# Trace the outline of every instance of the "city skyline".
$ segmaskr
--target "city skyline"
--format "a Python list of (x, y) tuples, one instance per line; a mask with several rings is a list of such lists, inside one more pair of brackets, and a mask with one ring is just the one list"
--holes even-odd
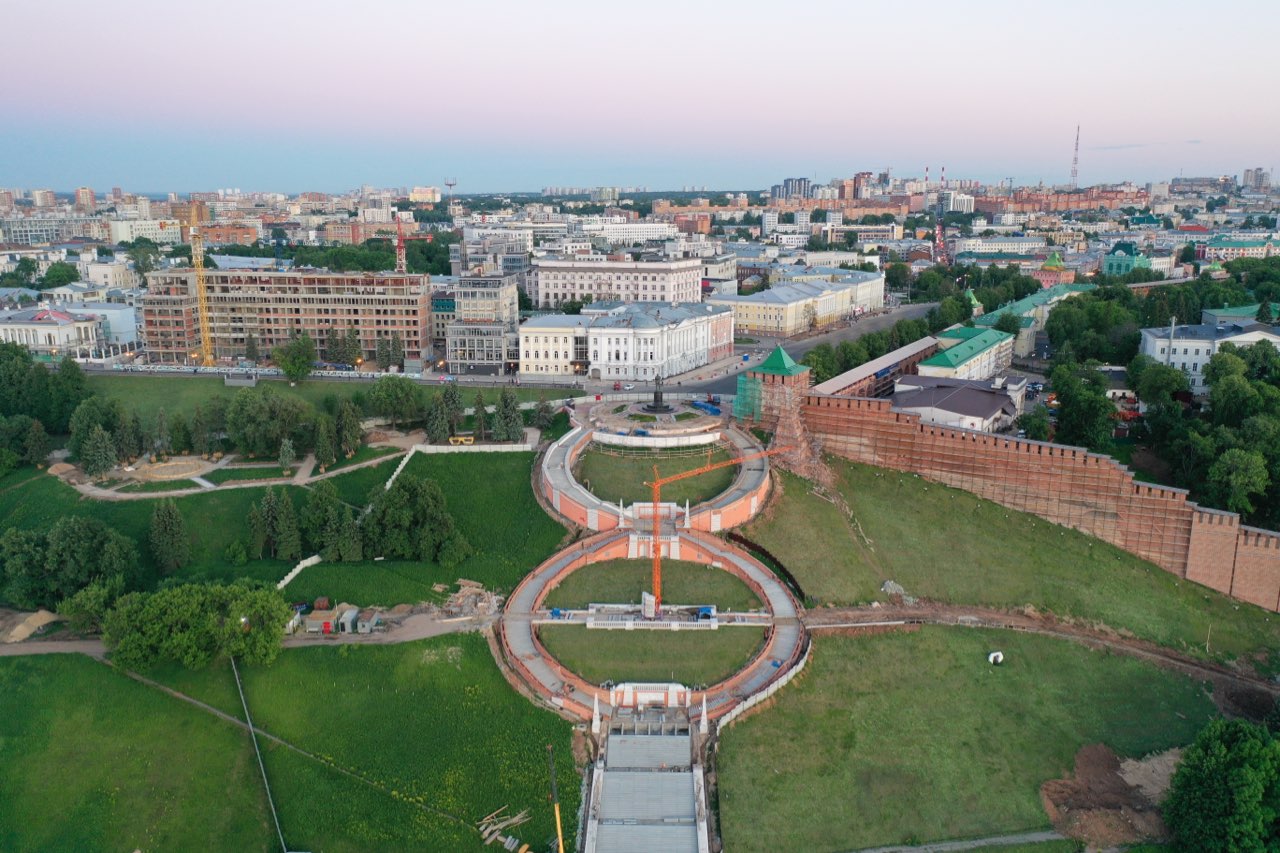
[[(1274, 27), (1242, 26), (1232, 33), (1232, 50), (1215, 52), (1212, 76), (1176, 51), (1114, 50), (1116, 33), (1139, 36), (1151, 49), (1182, 44), (1194, 7), (1187, 3), (1078, 4), (1069, 15), (1003, 2), (981, 3), (978, 11), (925, 2), (909, 20), (886, 10), (815, 1), (799, 7), (791, 41), (777, 37), (778, 8), (761, 3), (708, 4), (689, 9), (667, 2), (648, 4), (644, 15), (604, 17), (577, 0), (523, 7), (494, 2), (427, 10), (401, 2), (374, 2), (358, 21), (334, 3), (228, 4), (216, 18), (146, 0), (122, 14), (79, 0), (11, 9), (13, 31), (50, 33), (56, 42), (85, 48), (51, 53), (44, 38), (25, 39), (12, 46), (13, 68), (41, 71), (40, 86), (18, 87), (8, 102), (9, 129), (0, 139), (0, 186), (126, 186), (141, 193), (232, 186), (284, 192), (337, 191), (360, 185), (436, 184), (456, 176), (460, 192), (533, 191), (544, 185), (607, 185), (765, 187), (787, 175), (829, 178), (888, 167), (897, 175), (947, 174), (986, 182), (1067, 183), (1076, 126), (1081, 125), (1080, 184), (1159, 180), (1183, 174), (1232, 174), (1279, 160), (1280, 114), (1264, 108), (1255, 66)], [(1219, 12), (1263, 23), (1280, 17), (1268, 4), (1240, 0), (1220, 5)], [(86, 82), (105, 76), (120, 97), (91, 94)], [(103, 63), (125, 73), (113, 85)]]

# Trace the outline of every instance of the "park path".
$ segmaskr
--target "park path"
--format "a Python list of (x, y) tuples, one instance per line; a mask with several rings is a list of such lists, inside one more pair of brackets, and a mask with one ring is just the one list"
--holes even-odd
[(1280, 683), (1220, 664), (1190, 656), (1152, 642), (1125, 636), (1103, 629), (1062, 622), (1051, 615), (1016, 612), (962, 605), (923, 604), (895, 606), (821, 608), (808, 611), (801, 617), (809, 632), (819, 631), (927, 624), (955, 627), (971, 627), (1010, 630), (1056, 638), (1098, 649), (1105, 648), (1198, 678), (1222, 681), (1263, 690), (1273, 695), (1280, 695)]
[(992, 847), (1033, 844), (1037, 844), (1067, 839), (1056, 831), (1038, 831), (973, 839), (937, 842), (913, 846), (903, 845), (859, 849), (851, 853), (950, 853)]
[(83, 654), (99, 660), (105, 659), (106, 650), (102, 640), (30, 640), (21, 642), (0, 644), (0, 657), (9, 657), (65, 653), (69, 654), (74, 653)]

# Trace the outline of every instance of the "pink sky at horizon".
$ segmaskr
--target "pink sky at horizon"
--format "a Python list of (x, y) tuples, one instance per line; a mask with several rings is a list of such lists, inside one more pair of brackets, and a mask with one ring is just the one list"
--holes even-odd
[[(464, 172), (477, 189), (523, 188), (547, 183), (752, 186), (794, 173), (826, 178), (887, 165), (906, 175), (947, 164), (949, 175), (1060, 182), (1068, 176), (1075, 125), (1082, 124), (1081, 180), (1145, 180), (1191, 173), (1232, 174), (1279, 159), (1280, 123), (1270, 59), (1280, 4), (1243, 0), (1206, 6), (1184, 2), (1079, 2), (1065, 8), (1000, 0), (887, 7), (835, 2), (690, 4), (664, 0), (626, 7), (567, 0), (540, 3), (278, 2), (227, 1), (216, 9), (135, 0), (122, 15), (87, 0), (55, 0), (6, 10), (10, 77), (19, 81), (2, 99), (9, 129), (0, 133), (0, 185), (46, 185), (64, 173), (70, 182), (171, 180), (186, 173), (195, 187), (232, 171), (245, 176), (229, 183), (350, 184), (363, 182), (361, 170), (405, 172), (399, 182), (431, 180), (416, 170)], [(307, 159), (334, 163), (313, 176), (300, 172)], [(285, 157), (286, 149), (313, 149), (313, 157)], [(1221, 27), (1195, 26), (1212, 14)]]

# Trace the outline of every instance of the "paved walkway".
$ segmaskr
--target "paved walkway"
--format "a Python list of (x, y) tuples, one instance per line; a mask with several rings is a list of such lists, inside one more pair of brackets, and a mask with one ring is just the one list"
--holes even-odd
[(948, 853), (993, 847), (1037, 844), (1067, 839), (1056, 831), (1040, 831), (964, 840), (939, 842), (913, 846), (897, 846), (865, 848), (852, 853)]
[[(589, 719), (594, 700), (599, 697), (601, 714), (612, 717), (614, 710), (607, 702), (608, 693), (567, 672), (553, 659), (543, 653), (534, 636), (536, 622), (549, 620), (549, 611), (537, 605), (566, 566), (586, 553), (593, 552), (628, 539), (632, 531), (614, 531), (578, 543), (542, 564), (523, 580), (510, 597), (502, 617), (502, 627), (507, 647), (518, 663), (521, 676), (544, 699), (584, 719)], [(708, 715), (714, 718), (728, 711), (742, 699), (763, 688), (786, 671), (784, 664), (798, 656), (805, 635), (796, 604), (784, 584), (766, 568), (742, 552), (728, 547), (714, 537), (680, 532), (681, 541), (711, 551), (719, 563), (733, 565), (761, 588), (773, 625), (773, 636), (766, 649), (729, 683), (711, 687), (706, 693)], [(695, 702), (700, 702), (702, 696), (695, 695)]]

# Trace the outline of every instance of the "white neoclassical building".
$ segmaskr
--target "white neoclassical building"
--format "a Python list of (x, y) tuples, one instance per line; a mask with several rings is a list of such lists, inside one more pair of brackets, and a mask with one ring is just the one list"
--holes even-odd
[(689, 371), (733, 354), (734, 320), (732, 309), (698, 303), (669, 305), (611, 303), (588, 306), (581, 315), (548, 315), (531, 319), (520, 328), (521, 374), (532, 376), (583, 376), (606, 381), (651, 381), (659, 376), (667, 377)]
[(96, 315), (71, 312), (47, 308), (35, 308), (0, 313), (0, 341), (20, 343), (37, 354), (57, 355), (74, 350), (78, 347), (91, 347), (99, 343), (99, 319)]
[(554, 308), (570, 301), (584, 301), (587, 296), (596, 301), (689, 303), (701, 301), (702, 260), (698, 258), (685, 258), (654, 261), (635, 261), (621, 256), (588, 255), (534, 258), (529, 295), (537, 306)]

